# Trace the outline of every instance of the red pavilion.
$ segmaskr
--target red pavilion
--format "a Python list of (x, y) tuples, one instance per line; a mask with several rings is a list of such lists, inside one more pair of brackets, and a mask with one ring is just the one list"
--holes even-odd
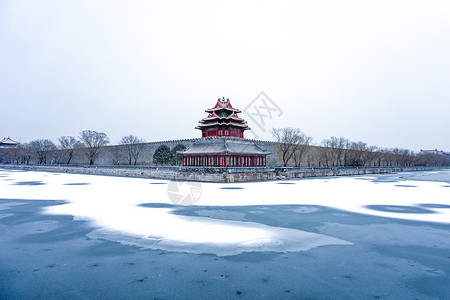
[(267, 167), (267, 155), (270, 153), (261, 149), (254, 141), (244, 139), (244, 131), (250, 129), (245, 120), (237, 116), (241, 111), (232, 107), (229, 99), (219, 98), (216, 104), (213, 108), (205, 110), (209, 116), (201, 120), (196, 128), (202, 131), (202, 139), (195, 141), (187, 150), (177, 152), (182, 155), (182, 166), (207, 167)]

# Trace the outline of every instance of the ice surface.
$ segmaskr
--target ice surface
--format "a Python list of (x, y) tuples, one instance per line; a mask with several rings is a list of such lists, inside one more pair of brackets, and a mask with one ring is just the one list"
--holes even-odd
[[(90, 220), (98, 229), (90, 233), (89, 237), (113, 240), (146, 248), (198, 253), (211, 253), (219, 255), (230, 255), (253, 251), (274, 251), (278, 252), (299, 251), (327, 245), (348, 245), (352, 243), (328, 235), (281, 227), (282, 222), (276, 226), (244, 221), (244, 216), (240, 211), (228, 212), (217, 210), (198, 210), (195, 216), (177, 215), (168, 195), (168, 184), (151, 184), (165, 182), (160, 180), (69, 174), (55, 174), (39, 172), (18, 172), (3, 170), (14, 181), (0, 181), (0, 199), (68, 200), (68, 204), (49, 207), (45, 213), (72, 215), (77, 219)], [(441, 183), (450, 181), (450, 170), (435, 172), (404, 173), (397, 175), (378, 175), (358, 177), (321, 178), (284, 181), (274, 181), (232, 184), (233, 189), (223, 189), (224, 183), (201, 183), (201, 196), (196, 205), (204, 207), (294, 205), (291, 210), (300, 219), (302, 214), (316, 211), (314, 206), (326, 206), (346, 211), (384, 217), (420, 221), (450, 223), (450, 190)], [(378, 209), (382, 207), (404, 207), (410, 209)], [(167, 206), (155, 207), (142, 205), (151, 203)], [(24, 182), (41, 184), (19, 184)]]

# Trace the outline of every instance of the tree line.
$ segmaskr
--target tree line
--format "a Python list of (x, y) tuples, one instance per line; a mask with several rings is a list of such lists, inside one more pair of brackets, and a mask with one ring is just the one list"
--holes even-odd
[[(105, 133), (91, 130), (83, 130), (78, 137), (70, 136), (61, 136), (56, 144), (52, 141), (48, 139), (40, 139), (34, 140), (28, 143), (21, 144), (17, 147), (12, 149), (3, 149), (0, 158), (0, 162), (6, 163), (27, 164), (34, 163), (33, 160), (38, 164), (48, 164), (61, 163), (70, 164), (74, 156), (75, 152), (81, 152), (89, 161), (89, 165), (94, 165), (97, 158), (102, 147), (106, 146), (111, 142)], [(144, 145), (145, 141), (133, 135), (123, 136), (119, 143), (124, 150), (121, 153), (127, 160), (130, 165), (136, 165)]]
[(297, 128), (273, 128), (272, 132), (276, 145), (277, 158), (283, 166), (306, 167), (382, 167), (409, 166), (450, 166), (450, 157), (444, 155), (416, 153), (408, 149), (396, 148), (386, 148), (369, 145), (367, 143), (359, 141), (352, 141), (343, 137), (332, 137), (325, 139), (317, 146), (312, 145), (313, 137), (309, 136)]
[[(332, 137), (325, 139), (318, 145), (313, 145), (313, 138), (296, 128), (274, 128), (272, 132), (275, 143), (273, 149), (273, 154), (276, 166), (309, 167), (382, 167), (409, 166), (450, 166), (450, 157), (444, 155), (416, 153), (408, 149), (396, 148), (384, 148), (370, 145), (360, 141), (355, 142), (343, 137)], [(75, 156), (80, 157), (80, 155), (89, 161), (89, 165), (94, 165), (98, 158), (100, 151), (110, 144), (110, 140), (105, 133), (90, 130), (84, 130), (77, 136), (61, 136), (56, 144), (48, 139), (38, 139), (27, 143), (21, 144), (16, 148), (0, 149), (0, 163), (29, 164), (71, 164)], [(133, 135), (128, 135), (121, 138), (119, 142), (119, 147), (112, 147), (109, 151), (113, 164), (120, 164), (137, 165), (144, 157), (149, 155), (147, 145), (145, 140)], [(153, 154), (153, 165), (181, 165), (182, 157), (178, 152), (186, 149), (185, 145), (179, 144), (170, 149), (167, 145), (160, 145)]]
[[(105, 133), (91, 130), (83, 130), (77, 137), (73, 136), (60, 136), (56, 144), (52, 141), (48, 139), (40, 139), (34, 140), (28, 143), (24, 143), (15, 148), (0, 149), (0, 163), (27, 164), (65, 164), (70, 165), (76, 154), (80, 154), (89, 160), (89, 165), (94, 165), (102, 149), (110, 144), (110, 140)], [(144, 156), (146, 148), (146, 141), (134, 135), (128, 135), (121, 138), (118, 144), (120, 146), (110, 150), (113, 164), (120, 164), (121, 161), (125, 161), (129, 165), (137, 165), (139, 160)], [(165, 145), (158, 147), (153, 156), (153, 163), (157, 165), (181, 165), (182, 156), (176, 152), (181, 151), (186, 149), (185, 145), (179, 144), (171, 149)]]

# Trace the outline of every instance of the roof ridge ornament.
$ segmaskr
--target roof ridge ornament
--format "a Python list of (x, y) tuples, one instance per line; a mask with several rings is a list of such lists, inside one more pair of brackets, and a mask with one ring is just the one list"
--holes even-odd
[(228, 98), (225, 100), (224, 96), (222, 99), (218, 98), (218, 103), (220, 107), (227, 107), (230, 102), (229, 98)]

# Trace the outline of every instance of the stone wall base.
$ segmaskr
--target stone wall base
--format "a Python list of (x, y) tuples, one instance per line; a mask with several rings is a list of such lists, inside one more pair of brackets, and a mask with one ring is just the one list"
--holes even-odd
[(99, 175), (128, 177), (147, 178), (187, 181), (216, 182), (240, 182), (261, 181), (283, 179), (318, 177), (341, 176), (348, 176), (370, 174), (384, 174), (408, 171), (423, 171), (437, 169), (432, 167), (408, 167), (386, 168), (379, 168), (341, 169), (337, 170), (323, 169), (296, 171), (274, 172), (275, 171), (259, 172), (223, 172), (219, 173), (203, 172), (194, 172), (180, 168), (130, 168), (93, 166), (89, 167), (48, 166), (30, 165), (0, 165), (0, 168), (11, 169), (17, 169), (35, 171), (42, 171), (60, 173)]

